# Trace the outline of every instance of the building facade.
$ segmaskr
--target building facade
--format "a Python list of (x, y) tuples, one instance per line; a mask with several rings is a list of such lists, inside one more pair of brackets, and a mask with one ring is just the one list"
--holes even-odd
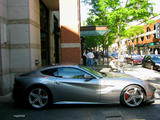
[(129, 54), (132, 54), (134, 52), (140, 54), (155, 54), (157, 50), (157, 54), (160, 54), (160, 38), (156, 38), (156, 24), (159, 23), (160, 23), (160, 16), (158, 16), (154, 18), (151, 19), (156, 21), (151, 25), (148, 25), (140, 24), (144, 26), (144, 29), (145, 33), (143, 34), (141, 34), (136, 37), (129, 40), (127, 40), (127, 42)]
[(20, 0), (0, 0), (0, 95), (4, 95), (11, 91), (13, 87), (15, 74), (33, 70), (45, 65), (61, 63), (64, 64), (68, 63), (73, 64), (80, 64), (81, 60), (80, 27), (80, 0)]

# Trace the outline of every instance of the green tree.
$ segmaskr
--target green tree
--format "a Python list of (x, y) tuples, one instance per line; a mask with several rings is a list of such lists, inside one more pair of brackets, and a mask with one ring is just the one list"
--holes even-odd
[[(139, 36), (137, 35), (143, 34), (145, 32), (144, 27), (145, 26), (137, 25), (135, 26), (131, 26), (127, 29), (125, 30), (124, 34), (124, 38), (133, 39), (137, 38), (138, 39), (137, 37)], [(134, 52), (134, 47), (133, 50)]]
[(131, 26), (127, 29), (124, 31), (124, 36), (125, 38), (129, 38), (129, 39), (133, 37), (137, 37), (140, 33), (141, 34), (145, 32), (144, 30), (144, 26), (137, 25), (135, 26)]
[(96, 36), (86, 36), (85, 39), (85, 44), (86, 48), (90, 49), (95, 48), (99, 45), (100, 45), (100, 39), (103, 37), (99, 36), (98, 37)]
[(116, 41), (118, 45), (118, 66), (120, 65), (120, 61), (119, 61), (121, 54), (121, 42), (122, 38), (125, 34), (125, 28), (127, 27), (128, 23), (135, 21), (146, 22), (150, 20), (148, 18), (153, 15), (157, 15), (153, 13), (153, 3), (150, 3), (149, 0), (86, 0), (91, 6), (92, 4), (92, 9), (90, 9), (90, 14), (89, 12), (90, 17), (86, 20), (90, 22), (86, 22), (94, 25), (96, 24), (105, 25), (114, 33), (116, 37)]
[[(100, 7), (97, 1), (97, 0), (91, 2), (94, 2), (95, 6), (94, 7), (93, 5), (94, 9), (91, 9), (89, 14), (90, 16), (87, 20), (87, 25), (89, 25), (94, 26), (92, 25), (97, 26), (103, 25), (108, 26), (109, 24), (107, 21), (107, 16), (105, 16), (105, 11), (103, 14), (102, 11), (99, 15), (98, 12), (96, 17), (94, 14), (95, 12), (99, 10), (98, 8)], [(108, 56), (109, 52), (108, 54), (109, 50), (108, 51), (109, 46), (113, 44), (115, 40), (115, 35), (116, 37), (114, 30), (117, 30), (113, 28), (112, 31), (111, 33), (111, 31), (105, 35), (103, 36), (97, 36), (96, 38), (99, 46), (100, 45), (101, 45), (103, 49), (103, 65), (104, 63), (104, 53), (106, 49), (107, 51), (107, 56)], [(108, 57), (107, 58), (107, 63), (109, 66), (109, 61)], [(86, 2), (88, 1), (83, 1)]]

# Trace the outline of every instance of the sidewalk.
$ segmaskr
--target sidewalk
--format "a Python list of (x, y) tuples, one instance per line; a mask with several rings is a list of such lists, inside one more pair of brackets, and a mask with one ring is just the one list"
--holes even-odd
[[(128, 74), (135, 77), (145, 81), (151, 82), (156, 88), (160, 89), (160, 72), (153, 70), (149, 70), (151, 69), (144, 68), (140, 65), (134, 66), (129, 65), (131, 64), (127, 64), (125, 63), (123, 67), (125, 75), (126, 74)], [(101, 65), (94, 68), (97, 70), (103, 72), (109, 72), (110, 68), (107, 68), (107, 65)]]

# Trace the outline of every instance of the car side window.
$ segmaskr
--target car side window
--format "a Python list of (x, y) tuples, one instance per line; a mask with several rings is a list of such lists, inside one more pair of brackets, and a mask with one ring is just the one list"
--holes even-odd
[(41, 73), (45, 74), (46, 75), (53, 76), (57, 77), (55, 76), (58, 76), (58, 71), (55, 67), (54, 69), (49, 69), (41, 71)]
[(87, 73), (78, 69), (72, 68), (59, 68), (58, 71), (58, 76), (61, 76), (63, 78), (70, 78), (75, 79), (73, 78), (78, 79), (82, 79), (86, 78), (84, 77)]
[(146, 56), (145, 59), (147, 62), (150, 58), (150, 56)]
[(148, 56), (147, 61), (151, 60), (151, 58), (152, 57)]

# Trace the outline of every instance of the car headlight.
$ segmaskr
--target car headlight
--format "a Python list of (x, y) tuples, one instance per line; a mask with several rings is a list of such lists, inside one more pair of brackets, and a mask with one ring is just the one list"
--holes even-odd
[(160, 64), (159, 63), (155, 63), (155, 65), (160, 66)]

